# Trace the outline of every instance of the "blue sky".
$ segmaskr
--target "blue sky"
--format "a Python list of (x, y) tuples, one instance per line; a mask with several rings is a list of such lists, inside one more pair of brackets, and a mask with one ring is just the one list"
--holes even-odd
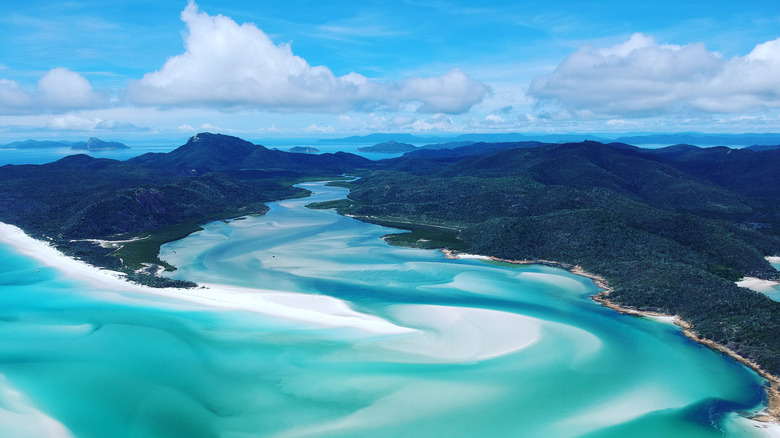
[(598, 133), (700, 131), (707, 132), (780, 132), (780, 7), (769, 1), (663, 1), (651, 2), (507, 1), (469, 2), (447, 1), (304, 1), (274, 2), (229, 0), (171, 1), (134, 0), (118, 2), (77, 0), (57, 2), (32, 0), (24, 2), (1, 2), (0, 13), (0, 139), (100, 137), (105, 138), (174, 138), (200, 131), (214, 131), (251, 138), (359, 135), (374, 132), (409, 132), (417, 134), (458, 134), (466, 132)]

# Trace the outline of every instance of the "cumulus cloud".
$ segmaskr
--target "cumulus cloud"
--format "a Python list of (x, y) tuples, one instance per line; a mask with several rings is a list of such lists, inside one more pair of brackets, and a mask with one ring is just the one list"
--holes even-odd
[(18, 82), (6, 79), (0, 79), (0, 107), (5, 109), (2, 113), (14, 113), (14, 112), (29, 108), (32, 106), (32, 97), (22, 89)]
[(64, 131), (89, 131), (108, 130), (112, 131), (129, 130), (135, 131), (146, 130), (129, 123), (117, 121), (113, 119), (89, 118), (81, 117), (71, 114), (60, 116), (51, 119), (47, 124), (47, 128), (51, 130)]
[(167, 106), (189, 106), (194, 105), (245, 108), (258, 108), (287, 111), (316, 109), (338, 111), (354, 109), (369, 110), (384, 107), (395, 109), (405, 102), (419, 102), (419, 111), (451, 113), (463, 112), (482, 100), (490, 91), (485, 85), (472, 79), (456, 68), (443, 76), (424, 78), (410, 78), (396, 82), (377, 82), (354, 72), (343, 76), (336, 76), (326, 66), (312, 66), (304, 59), (294, 54), (289, 44), (276, 44), (261, 30), (252, 24), (239, 24), (223, 15), (211, 16), (199, 10), (192, 0), (180, 15), (189, 30), (185, 36), (185, 52), (167, 60), (160, 70), (148, 74), (128, 87), (128, 98), (137, 104)]
[(453, 131), (458, 129), (458, 125), (449, 117), (442, 114), (438, 114), (426, 119), (417, 120), (411, 124), (411, 128), (416, 131)]
[(42, 104), (49, 108), (85, 108), (94, 107), (102, 105), (106, 102), (106, 96), (96, 93), (87, 79), (77, 73), (64, 68), (55, 68), (38, 81), (38, 87), (39, 97)]
[(501, 124), (506, 122), (506, 120), (502, 117), (498, 115), (494, 114), (490, 114), (485, 117), (485, 121), (488, 123), (493, 124)]
[(7, 114), (23, 114), (42, 111), (59, 112), (76, 109), (97, 108), (107, 104), (108, 98), (105, 94), (94, 91), (88, 80), (80, 74), (64, 68), (55, 68), (50, 71), (38, 81), (36, 90), (30, 91), (24, 90), (18, 82), (6, 79), (0, 79), (0, 113)]
[(312, 124), (310, 125), (304, 129), (304, 131), (312, 133), (331, 133), (335, 132), (335, 128), (329, 125), (324, 125), (324, 126), (316, 124)]
[(530, 85), (528, 94), (541, 102), (553, 102), (560, 105), (560, 114), (591, 115), (595, 117), (636, 116), (649, 116), (677, 110), (691, 110), (721, 113), (763, 110), (780, 106), (780, 39), (760, 44), (747, 56), (724, 59), (719, 53), (710, 51), (700, 42), (682, 46), (656, 43), (652, 38), (641, 34), (635, 34), (626, 42), (607, 48), (584, 46), (572, 54), (551, 73), (534, 79)]

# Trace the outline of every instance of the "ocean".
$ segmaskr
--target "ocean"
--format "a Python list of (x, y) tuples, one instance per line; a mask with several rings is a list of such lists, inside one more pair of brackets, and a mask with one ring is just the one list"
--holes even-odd
[(312, 197), (272, 203), (268, 214), (206, 224), (204, 230), (162, 247), (161, 257), (179, 268), (169, 276), (198, 282), (207, 288), (163, 291), (117, 286), (74, 274), (51, 259), (48, 264), (0, 244), (0, 437), (445, 437), (760, 437), (778, 433), (745, 419), (765, 404), (764, 380), (744, 366), (687, 339), (669, 321), (620, 315), (593, 302), (589, 297), (599, 291), (591, 280), (553, 267), (510, 265), (476, 258), (448, 259), (439, 251), (390, 247), (380, 237), (395, 230), (363, 223), (328, 210), (305, 209), (307, 203), (345, 197), (347, 190), (308, 182)]

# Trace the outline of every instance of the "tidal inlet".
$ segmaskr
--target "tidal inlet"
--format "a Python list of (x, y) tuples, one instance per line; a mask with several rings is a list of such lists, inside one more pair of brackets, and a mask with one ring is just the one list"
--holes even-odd
[(317, 183), (304, 183), (312, 197), (272, 203), (268, 214), (207, 223), (202, 231), (162, 246), (161, 258), (179, 269), (166, 275), (199, 283), (195, 289), (156, 289), (132, 285), (93, 269), (53, 267), (17, 242), (0, 248), (0, 437), (74, 437), (281, 437), (765, 437), (777, 432), (748, 418), (766, 406), (765, 381), (740, 363), (689, 340), (669, 320), (623, 316), (590, 300), (599, 290), (591, 279), (548, 266), (499, 263), (472, 256), (451, 260), (438, 251), (390, 247), (381, 237), (396, 230), (360, 222), (330, 210), (309, 210), (305, 204), (343, 198), (348, 190)]

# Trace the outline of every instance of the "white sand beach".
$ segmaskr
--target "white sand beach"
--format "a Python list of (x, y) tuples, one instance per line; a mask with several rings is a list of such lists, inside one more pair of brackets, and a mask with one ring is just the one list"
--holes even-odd
[(780, 285), (780, 282), (769, 280), (765, 280), (753, 277), (745, 277), (736, 283), (738, 286), (761, 292), (769, 290), (778, 285)]
[(2, 436), (18, 438), (71, 438), (75, 437), (67, 428), (55, 419), (50, 417), (35, 407), (31, 401), (22, 393), (13, 388), (4, 375), (0, 373), (0, 422), (3, 426)]
[(430, 305), (395, 305), (390, 309), (394, 320), (403, 325), (421, 328), (420, 332), (414, 335), (382, 340), (381, 347), (412, 355), (392, 355), (407, 361), (430, 363), (447, 363), (479, 361), (500, 357), (520, 350), (538, 341), (543, 322), (535, 318), (512, 313), (486, 309)]
[[(346, 302), (330, 296), (297, 293), (212, 284), (204, 284), (199, 288), (186, 289), (154, 288), (127, 282), (120, 273), (95, 267), (65, 255), (46, 242), (32, 238), (16, 226), (0, 223), (0, 241), (11, 246), (21, 253), (59, 270), (70, 277), (85, 281), (98, 288), (165, 297), (215, 308), (256, 312), (266, 315), (318, 327), (350, 328), (362, 331), (368, 336), (418, 334), (392, 347), (449, 362), (469, 360), (482, 360), (507, 354), (520, 349), (536, 340), (539, 322), (531, 318), (499, 311), (445, 306), (399, 306), (395, 315), (399, 325), (376, 316), (355, 311)], [(508, 327), (513, 327), (514, 338), (503, 336)]]
[(411, 333), (416, 330), (393, 324), (378, 317), (353, 310), (343, 301), (329, 296), (301, 294), (257, 289), (246, 289), (216, 285), (190, 289), (154, 288), (127, 282), (120, 273), (95, 267), (81, 261), (68, 257), (46, 242), (31, 238), (16, 226), (0, 223), (0, 242), (10, 245), (20, 253), (40, 261), (43, 265), (53, 267), (70, 277), (85, 281), (98, 288), (106, 288), (112, 291), (125, 291), (162, 296), (216, 308), (248, 311), (322, 326), (355, 328), (373, 334), (389, 335)]

